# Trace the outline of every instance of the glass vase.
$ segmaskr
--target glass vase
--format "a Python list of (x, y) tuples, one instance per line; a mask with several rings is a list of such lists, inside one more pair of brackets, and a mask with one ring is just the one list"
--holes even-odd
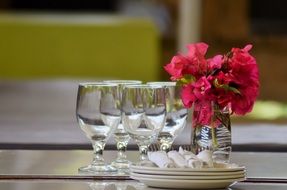
[(196, 154), (204, 150), (210, 150), (212, 153), (213, 162), (229, 163), (232, 143), (231, 140), (231, 131), (230, 114), (230, 110), (229, 106), (221, 108), (215, 103), (211, 101), (206, 103), (198, 102), (194, 103), (194, 107), (192, 123), (192, 132), (191, 143), (192, 151)]

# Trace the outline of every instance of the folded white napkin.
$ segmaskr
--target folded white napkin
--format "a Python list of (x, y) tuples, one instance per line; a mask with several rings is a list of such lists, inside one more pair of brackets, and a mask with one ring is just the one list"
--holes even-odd
[(182, 168), (188, 167), (187, 161), (185, 159), (181, 154), (178, 153), (180, 152), (174, 151), (169, 151), (167, 154), (169, 158), (173, 160), (177, 167)]
[[(198, 169), (202, 168), (223, 167), (228, 167), (226, 166), (219, 166), (215, 163), (213, 163), (212, 155), (212, 151), (208, 150), (204, 150), (200, 152), (196, 155), (194, 153), (185, 150), (181, 148), (180, 146), (179, 151), (170, 151), (167, 153), (163, 151), (151, 152), (148, 153), (148, 156), (149, 160), (157, 166), (161, 168), (193, 168)], [(149, 166), (152, 167), (154, 166)]]
[(201, 160), (202, 162), (203, 160), (203, 165), (206, 166), (210, 167), (214, 167), (213, 165), (212, 152), (209, 150), (204, 150), (202, 151), (197, 154), (197, 158)]
[(148, 152), (148, 156), (149, 160), (153, 162), (160, 168), (172, 168), (176, 167), (173, 161), (167, 156), (166, 152), (162, 151), (159, 151), (155, 152)]
[(186, 160), (191, 159), (197, 159), (197, 156), (193, 153), (189, 151), (185, 150), (181, 147), (179, 147), (179, 152), (178, 150), (179, 154), (181, 154)]
[(187, 162), (188, 167), (193, 168), (199, 169), (203, 167), (203, 161), (202, 161), (199, 159), (198, 159), (196, 155), (189, 151), (183, 150), (181, 146), (179, 149), (179, 154), (181, 154)]

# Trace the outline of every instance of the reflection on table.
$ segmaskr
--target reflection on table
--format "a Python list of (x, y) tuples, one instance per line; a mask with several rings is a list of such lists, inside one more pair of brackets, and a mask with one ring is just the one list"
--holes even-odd
[[(45, 190), (61, 190), (65, 189), (74, 190), (159, 190), (155, 188), (148, 187), (141, 183), (136, 181), (91, 181), (87, 182), (65, 181), (9, 181), (0, 182), (0, 189), (11, 190), (40, 190), (38, 189)], [(265, 183), (238, 183), (227, 189), (230, 190), (271, 190), (269, 189), (276, 190), (283, 190), (287, 189), (287, 184)]]
[[(79, 166), (85, 165), (91, 161), (91, 151), (76, 150), (72, 151), (50, 151), (28, 150), (2, 150), (0, 153), (0, 166), (1, 170), (0, 175), (0, 180), (4, 176), (10, 176), (11, 179), (21, 175), (24, 176), (34, 175), (39, 177), (44, 176), (55, 178), (81, 179), (87, 177), (86, 179), (96, 179), (91, 177), (80, 175), (78, 173)], [(260, 178), (283, 179), (287, 180), (287, 174), (286, 170), (287, 160), (287, 153), (272, 153), (268, 152), (264, 153), (240, 152), (233, 152), (231, 156), (231, 162), (247, 167), (247, 178)], [(110, 162), (116, 158), (116, 151), (105, 151), (104, 156), (107, 162)], [(127, 151), (128, 160), (136, 161), (138, 157), (138, 151)]]

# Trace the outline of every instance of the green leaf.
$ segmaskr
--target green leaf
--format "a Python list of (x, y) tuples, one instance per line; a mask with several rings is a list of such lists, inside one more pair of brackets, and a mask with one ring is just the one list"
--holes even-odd
[(232, 87), (228, 86), (229, 90), (230, 90), (237, 94), (241, 94), (239, 90), (234, 87)]
[(187, 84), (192, 83), (196, 80), (194, 76), (192, 75), (183, 75), (185, 76), (177, 81), (180, 85), (184, 85)]
[(229, 86), (230, 85), (224, 84), (219, 84), (218, 79), (215, 79), (213, 83), (216, 88), (222, 88), (226, 90), (227, 91), (231, 91), (237, 94), (241, 94), (239, 90), (237, 88)]

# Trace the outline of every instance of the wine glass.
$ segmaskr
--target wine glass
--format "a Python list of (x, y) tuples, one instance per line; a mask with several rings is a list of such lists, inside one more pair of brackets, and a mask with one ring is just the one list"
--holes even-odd
[(160, 131), (163, 127), (165, 122), (166, 113), (166, 109), (165, 88), (161, 86), (139, 85), (128, 85), (124, 87), (122, 98), (122, 118), (125, 130), (136, 143), (139, 147), (140, 155), (140, 160), (138, 165), (150, 165), (151, 163), (147, 157), (147, 153), (149, 145), (156, 139)]
[(167, 113), (166, 122), (162, 130), (159, 134), (158, 137), (158, 141), (160, 145), (160, 150), (168, 152), (171, 148), (172, 144), (177, 136), (180, 134), (186, 125), (188, 113), (188, 111), (184, 106), (182, 102), (180, 94), (181, 92), (181, 87), (177, 85), (176, 86), (176, 82), (149, 82), (146, 84), (153, 85), (157, 85), (164, 86), (166, 89), (166, 105)]
[(105, 172), (116, 171), (116, 169), (110, 166), (105, 164), (104, 160), (102, 155), (106, 141), (119, 124), (121, 117), (121, 113), (120, 108), (117, 103), (118, 99), (117, 85), (113, 84), (108, 84), (100, 82), (93, 83), (81, 83), (78, 88), (77, 103), (76, 112), (77, 120), (81, 128), (85, 133), (92, 143), (94, 154), (92, 163), (90, 165), (79, 168), (79, 172), (90, 173), (101, 172)]
[[(113, 135), (116, 142), (117, 152), (118, 150), (117, 158), (111, 164), (111, 165), (119, 170), (119, 171), (124, 172), (129, 172), (129, 169), (130, 161), (128, 161), (125, 152), (127, 148), (128, 143), (130, 139), (130, 137), (124, 129), (122, 122), (123, 121), (121, 121), (114, 132)], [(122, 96), (122, 92), (125, 85), (137, 84), (141, 84), (143, 82), (136, 80), (106, 80), (102, 82), (104, 82), (110, 84), (116, 84), (118, 87), (118, 89), (120, 100)], [(118, 103), (121, 105), (121, 102)]]

